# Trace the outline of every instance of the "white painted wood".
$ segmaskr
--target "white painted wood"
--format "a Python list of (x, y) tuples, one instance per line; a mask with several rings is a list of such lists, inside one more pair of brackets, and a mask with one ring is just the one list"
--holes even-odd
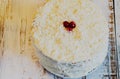
[[(0, 62), (0, 79), (52, 79), (54, 78), (53, 75), (47, 73), (43, 68), (38, 61), (37, 56), (36, 58), (35, 52), (31, 44), (30, 37), (30, 31), (32, 26), (31, 25), (34, 14), (35, 16), (36, 9), (42, 5), (43, 5), (40, 0), (28, 0), (30, 1), (22, 0), (0, 0), (0, 22), (5, 22), (3, 23), (4, 24), (0, 23), (0, 38), (1, 36), (0, 40), (2, 40), (0, 44), (0, 51), (1, 55)], [(3, 29), (4, 31), (1, 30)]]
[(116, 19), (116, 26), (117, 28), (116, 27), (118, 41), (118, 45), (120, 46), (120, 0), (115, 0), (115, 7)]
[[(115, 0), (115, 11), (116, 17), (115, 15), (116, 19), (116, 28), (117, 40), (117, 46), (118, 52), (119, 64), (119, 71), (120, 73), (120, 0)], [(120, 74), (119, 74), (119, 75), (120, 75)]]

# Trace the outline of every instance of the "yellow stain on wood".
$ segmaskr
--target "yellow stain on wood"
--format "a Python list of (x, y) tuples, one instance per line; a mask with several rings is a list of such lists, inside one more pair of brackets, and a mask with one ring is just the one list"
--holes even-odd
[(17, 52), (19, 54), (23, 54), (27, 56), (33, 55), (34, 51), (34, 48), (32, 47), (31, 40), (30, 35), (31, 37), (30, 33), (32, 28), (32, 23), (34, 19), (38, 9), (43, 6), (46, 2), (48, 0), (28, 0), (30, 1), (26, 0), (0, 0), (0, 57), (4, 51), (5, 50), (11, 50), (15, 52), (15, 53)]

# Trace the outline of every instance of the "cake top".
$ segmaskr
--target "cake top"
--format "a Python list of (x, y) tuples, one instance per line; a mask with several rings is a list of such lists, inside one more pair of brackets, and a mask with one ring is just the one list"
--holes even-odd
[(96, 5), (88, 0), (49, 0), (39, 11), (33, 23), (34, 29), (34, 34), (33, 36), (35, 41), (35, 45), (41, 50), (43, 54), (55, 60), (63, 62), (78, 62), (91, 59), (93, 57), (97, 54), (100, 53), (107, 53), (108, 41), (108, 26), (106, 20), (101, 11)]

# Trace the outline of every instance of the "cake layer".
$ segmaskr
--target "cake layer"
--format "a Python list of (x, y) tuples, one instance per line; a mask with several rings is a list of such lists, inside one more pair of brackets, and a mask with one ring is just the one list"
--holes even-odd
[[(87, 60), (91, 60), (92, 58), (98, 54), (102, 57), (101, 58), (105, 56), (101, 56), (105, 53), (107, 53), (108, 45), (108, 35), (109, 35), (107, 22), (104, 16), (99, 8), (93, 3), (88, 0), (49, 0), (40, 10), (37, 15), (35, 20), (33, 24), (35, 30), (34, 31), (34, 35), (33, 35), (35, 43), (36, 46), (41, 50), (43, 54), (57, 61), (62, 62), (78, 62)], [(70, 31), (65, 28), (63, 23), (65, 22), (65, 21), (69, 22), (67, 23), (74, 22), (76, 26), (73, 30)]]

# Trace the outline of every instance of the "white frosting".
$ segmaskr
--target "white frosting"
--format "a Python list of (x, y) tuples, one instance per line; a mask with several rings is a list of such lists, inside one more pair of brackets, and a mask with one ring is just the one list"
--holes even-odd
[[(91, 59), (98, 54), (102, 57), (106, 57), (105, 56), (101, 56), (105, 53), (107, 53), (108, 45), (108, 26), (104, 16), (103, 15), (100, 9), (94, 4), (88, 0), (49, 0), (49, 2), (43, 7), (41, 9), (37, 15), (35, 20), (33, 24), (35, 29), (34, 34), (35, 45), (41, 50), (43, 54), (55, 60), (62, 62), (78, 62), (87, 60)], [(73, 31), (69, 32), (64, 28), (63, 23), (65, 21), (73, 21), (76, 23), (76, 27)]]

